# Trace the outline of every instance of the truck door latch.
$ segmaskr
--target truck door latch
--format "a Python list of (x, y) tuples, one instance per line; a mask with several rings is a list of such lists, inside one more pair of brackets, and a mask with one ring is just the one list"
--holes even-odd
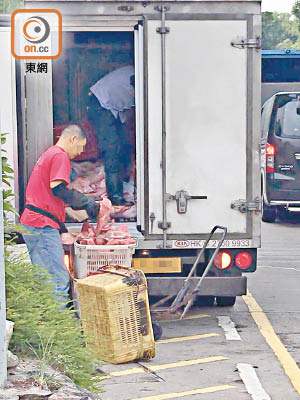
[(231, 46), (241, 49), (250, 48), (254, 48), (257, 50), (261, 49), (261, 40), (260, 36), (258, 36), (254, 38), (237, 38), (237, 39), (232, 41), (231, 44)]
[(124, 6), (120, 6), (119, 5), (118, 10), (121, 11), (129, 12), (134, 10), (134, 7), (133, 6), (129, 6), (123, 5)]
[(245, 212), (254, 211), (257, 215), (261, 210), (261, 201), (259, 197), (256, 197), (254, 201), (255, 202), (246, 202), (248, 201), (242, 199), (236, 200), (231, 203), (231, 208), (239, 211), (242, 213), (247, 213)]
[(188, 200), (197, 199), (207, 199), (207, 196), (192, 196), (186, 191), (182, 190), (175, 192), (175, 195), (166, 194), (166, 200), (176, 200), (177, 204), (177, 212), (180, 214), (185, 214), (187, 211), (187, 202)]

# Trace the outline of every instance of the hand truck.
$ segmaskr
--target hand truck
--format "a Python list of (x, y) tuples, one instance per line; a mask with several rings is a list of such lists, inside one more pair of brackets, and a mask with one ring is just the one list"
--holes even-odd
[[(151, 307), (151, 313), (159, 318), (159, 314), (163, 314), (167, 319), (171, 314), (175, 314), (180, 308), (184, 306), (182, 313), (179, 316), (179, 320), (183, 319), (186, 314), (193, 303), (195, 299), (195, 297), (201, 293), (200, 291), (201, 285), (203, 281), (207, 275), (220, 249), (227, 234), (227, 228), (219, 225), (216, 225), (211, 231), (202, 249), (199, 251), (194, 263), (188, 275), (184, 281), (184, 283), (182, 287), (177, 294), (173, 294), (169, 295), (158, 302)], [(191, 289), (191, 278), (195, 271), (200, 259), (208, 245), (208, 244), (216, 230), (220, 230), (223, 231), (221, 238), (214, 252), (196, 286), (192, 291)], [(173, 297), (176, 296), (170, 307), (165, 307), (157, 308), (165, 303)]]

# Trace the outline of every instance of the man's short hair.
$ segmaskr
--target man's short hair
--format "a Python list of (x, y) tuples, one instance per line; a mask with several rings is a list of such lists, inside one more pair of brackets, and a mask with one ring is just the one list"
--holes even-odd
[(76, 135), (78, 138), (83, 139), (87, 139), (87, 135), (86, 134), (79, 125), (73, 124), (68, 126), (62, 131), (61, 136), (69, 136)]

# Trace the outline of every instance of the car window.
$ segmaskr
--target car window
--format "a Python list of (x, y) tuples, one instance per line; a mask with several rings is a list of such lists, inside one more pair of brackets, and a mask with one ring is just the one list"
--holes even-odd
[(299, 103), (297, 98), (290, 98), (289, 101), (282, 105), (277, 103), (278, 106), (274, 123), (274, 131), (275, 135), (286, 138), (295, 138), (300, 139), (300, 115), (297, 114), (297, 105), (299, 108)]
[(269, 121), (271, 112), (272, 110), (273, 100), (272, 98), (265, 102), (262, 108), (261, 128), (262, 134), (262, 139), (264, 139), (267, 137), (269, 129)]

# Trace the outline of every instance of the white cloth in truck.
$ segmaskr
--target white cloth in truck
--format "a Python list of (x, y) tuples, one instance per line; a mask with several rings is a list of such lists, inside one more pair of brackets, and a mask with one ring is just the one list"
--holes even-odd
[(130, 82), (130, 78), (134, 73), (134, 66), (124, 66), (106, 75), (90, 87), (90, 91), (96, 96), (102, 107), (112, 112), (113, 116), (117, 119), (119, 116), (122, 123), (124, 123), (126, 119), (126, 110), (131, 108), (134, 104), (134, 89)]

